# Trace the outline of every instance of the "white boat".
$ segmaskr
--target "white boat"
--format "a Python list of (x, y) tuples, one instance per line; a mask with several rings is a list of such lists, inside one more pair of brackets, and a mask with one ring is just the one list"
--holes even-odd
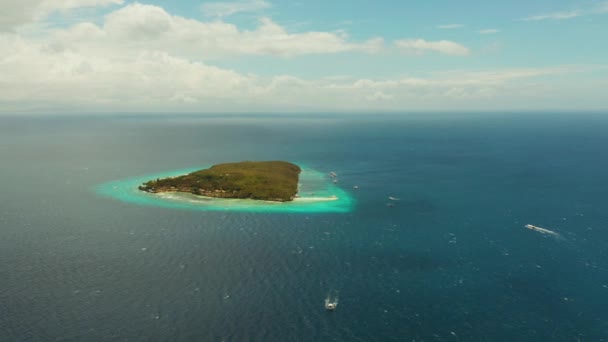
[(530, 224), (526, 224), (524, 227), (528, 229), (533, 230), (539, 232), (543, 234), (547, 234), (555, 236), (559, 236), (559, 233), (553, 231), (548, 229), (536, 226)]
[(393, 201), (397, 201), (401, 199), (395, 197), (389, 196), (388, 199)]
[(333, 296), (331, 291), (327, 296), (325, 299), (325, 309), (329, 311), (333, 311), (337, 309), (339, 299), (338, 296), (337, 292), (333, 291)]

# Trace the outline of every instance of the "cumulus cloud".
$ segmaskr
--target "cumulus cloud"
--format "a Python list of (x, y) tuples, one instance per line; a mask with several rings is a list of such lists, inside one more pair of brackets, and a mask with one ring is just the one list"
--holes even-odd
[(2, 0), (0, 7), (0, 31), (7, 30), (37, 20), (41, 20), (54, 12), (59, 11), (63, 12), (79, 8), (105, 6), (112, 5), (120, 5), (124, 3), (124, 0)]
[[(439, 109), (453, 106), (475, 103), (479, 101), (503, 99), (506, 94), (527, 90), (538, 96), (540, 92), (526, 84), (540, 77), (554, 76), (589, 71), (581, 67), (571, 66), (542, 69), (514, 69), (487, 71), (455, 71), (389, 79), (357, 79), (345, 77), (306, 79), (290, 75), (281, 75), (265, 77), (217, 67), (160, 51), (136, 50), (131, 53), (101, 53), (95, 50), (63, 48), (22, 38), (15, 35), (0, 35), (0, 45), (7, 47), (0, 60), (0, 113), (15, 110), (40, 112), (61, 110), (96, 111), (240, 111), (263, 110), (297, 111), (306, 110), (370, 110)], [(93, 26), (81, 25), (80, 29), (84, 36), (104, 34)]]
[(0, 103), (42, 103), (68, 106), (101, 107), (137, 107), (149, 109), (155, 105), (178, 101), (191, 102), (212, 100), (217, 101), (225, 101), (239, 93), (248, 93), (249, 84), (254, 81), (255, 77), (171, 56), (163, 52), (141, 51), (129, 56), (114, 56), (68, 50), (50, 50), (44, 46), (14, 37), (8, 38), (4, 37), (0, 44), (10, 47), (6, 56), (0, 60), (0, 73), (4, 76), (0, 82)]
[[(0, 33), (0, 113), (31, 112), (86, 111), (158, 111), (173, 112), (350, 110), (387, 110), (468, 108), (489, 103), (492, 109), (502, 100), (508, 107), (526, 96), (535, 99), (543, 94), (537, 82), (544, 78), (590, 71), (576, 66), (539, 69), (514, 69), (487, 71), (456, 71), (386, 79), (339, 77), (304, 78), (288, 74), (265, 76), (213, 66), (214, 58), (259, 55), (279, 57), (350, 52), (374, 53), (384, 48), (383, 38), (354, 43), (344, 32), (290, 32), (270, 19), (264, 17), (254, 29), (245, 30), (220, 20), (206, 22), (172, 15), (160, 7), (135, 3), (114, 10), (97, 23), (84, 22), (62, 29), (46, 29), (30, 36), (24, 33)], [(417, 39), (397, 41), (396, 46), (403, 51), (419, 54), (429, 51), (455, 55), (469, 55), (469, 49), (451, 41), (430, 41)], [(82, 4), (112, 4), (118, 0), (85, 0)], [(53, 10), (70, 9), (77, 1), (64, 1)]]
[(124, 0), (41, 0), (39, 4), (37, 9), (40, 13), (45, 14), (51, 13), (55, 11), (62, 11), (74, 9), (78, 8), (91, 7), (95, 7), (113, 5), (122, 5), (124, 2)]
[(374, 53), (382, 49), (384, 42), (380, 37), (362, 43), (350, 42), (346, 34), (338, 32), (314, 32), (290, 33), (267, 17), (260, 19), (258, 26), (252, 30), (241, 30), (235, 25), (220, 21), (204, 22), (172, 15), (159, 6), (133, 4), (124, 7), (107, 15), (101, 26), (91, 23), (82, 23), (68, 29), (56, 32), (52, 39), (55, 45), (79, 49), (98, 50), (101, 54), (105, 51), (119, 49), (127, 53), (135, 49), (166, 51), (177, 56), (208, 60), (226, 56), (245, 55), (265, 55), (287, 57), (310, 54), (328, 54), (348, 52)]
[[(45, 29), (28, 38), (17, 33), (0, 33), (0, 44), (3, 52), (0, 56), (0, 112), (16, 107), (24, 108), (77, 107), (84, 108), (149, 110), (153, 108), (194, 108), (199, 105), (218, 110), (225, 108), (225, 102), (243, 98), (250, 104), (260, 101), (277, 104), (290, 98), (281, 94), (286, 90), (300, 87), (302, 97), (313, 88), (310, 84), (291, 76), (284, 76), (261, 80), (257, 76), (215, 67), (203, 61), (225, 56), (262, 55), (285, 57), (307, 54), (328, 54), (346, 52), (359, 52), (372, 53), (382, 48), (384, 42), (380, 37), (361, 43), (352, 43), (344, 32), (312, 32), (290, 33), (268, 18), (261, 18), (258, 27), (251, 30), (240, 30), (237, 26), (220, 21), (204, 22), (172, 15), (160, 7), (135, 3), (109, 13), (100, 24), (83, 22), (64, 29)], [(75, 1), (54, 2), (56, 8), (71, 9)], [(116, 0), (86, 0), (82, 5), (109, 3)]]
[(470, 54), (470, 50), (463, 45), (450, 41), (445, 40), (435, 41), (429, 41), (422, 39), (405, 39), (403, 40), (399, 40), (395, 42), (395, 46), (401, 50), (408, 53), (421, 54), (430, 51), (437, 52), (443, 54), (465, 56)]
[(250, 1), (228, 2), (212, 2), (204, 3), (201, 7), (202, 11), (206, 16), (215, 17), (224, 17), (232, 15), (237, 13), (244, 12), (258, 12), (271, 7), (271, 5), (269, 2), (262, 0), (248, 0)]

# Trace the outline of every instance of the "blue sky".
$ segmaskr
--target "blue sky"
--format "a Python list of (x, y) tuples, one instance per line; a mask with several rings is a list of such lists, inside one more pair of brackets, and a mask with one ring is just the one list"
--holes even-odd
[(182, 111), (187, 112), (250, 111), (354, 111), (541, 110), (608, 110), (604, 89), (608, 86), (608, 46), (605, 42), (608, 29), (608, 1), (349, 1), (269, 1), (263, 0), (219, 1), (39, 0), (8, 0), (0, 4), (0, 70), (5, 77), (0, 82), (0, 112)]

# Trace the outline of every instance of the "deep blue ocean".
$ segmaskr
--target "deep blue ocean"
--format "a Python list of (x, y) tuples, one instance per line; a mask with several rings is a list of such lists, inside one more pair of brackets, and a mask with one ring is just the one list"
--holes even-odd
[[(430, 113), (426, 114), (176, 115), (0, 116), (0, 341), (608, 341), (608, 113)], [(98, 195), (97, 185), (140, 175), (241, 160), (289, 160), (325, 172), (336, 171), (342, 188), (357, 201), (350, 213), (285, 213), (202, 211), (137, 205)], [(322, 307), (327, 293), (339, 293), (339, 307), (332, 313)], [(528, 223), (560, 233), (558, 238), (524, 228)]]

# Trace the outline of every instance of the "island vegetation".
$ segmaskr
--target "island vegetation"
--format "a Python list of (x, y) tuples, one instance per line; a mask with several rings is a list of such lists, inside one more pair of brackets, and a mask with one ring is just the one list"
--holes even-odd
[(139, 186), (140, 190), (152, 193), (171, 192), (183, 192), (203, 196), (222, 198), (235, 198), (285, 202), (293, 200), (298, 192), (298, 181), (301, 170), (299, 166), (285, 161), (265, 161), (259, 162), (246, 161), (242, 162), (218, 164), (208, 168), (180, 176), (151, 180)]

